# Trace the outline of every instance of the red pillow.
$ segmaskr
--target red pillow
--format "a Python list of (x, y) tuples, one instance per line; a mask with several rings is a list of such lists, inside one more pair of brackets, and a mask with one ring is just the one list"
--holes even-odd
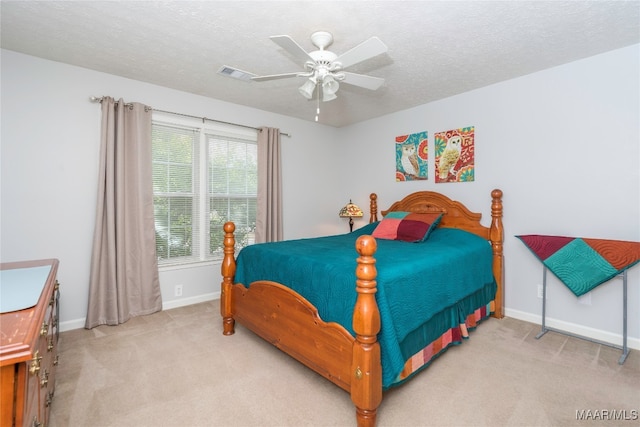
[(441, 212), (429, 213), (421, 213), (399, 212), (390, 212), (385, 216), (372, 233), (373, 237), (381, 239), (397, 240), (409, 242), (423, 242), (428, 238), (433, 229), (435, 229), (440, 221), (443, 214)]

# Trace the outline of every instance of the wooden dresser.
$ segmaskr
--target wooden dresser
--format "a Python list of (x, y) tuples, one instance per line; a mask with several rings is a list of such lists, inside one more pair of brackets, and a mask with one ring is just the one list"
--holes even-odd
[[(2, 310), (0, 317), (0, 427), (16, 426), (21, 427), (48, 426), (50, 406), (54, 394), (56, 366), (58, 362), (57, 352), (59, 307), (59, 285), (56, 279), (59, 261), (55, 259), (6, 263), (0, 264), (2, 272), (0, 286)], [(11, 303), (17, 300), (21, 300), (15, 306)], [(31, 300), (36, 304), (28, 307)], [(27, 293), (26, 302), (21, 302)]]

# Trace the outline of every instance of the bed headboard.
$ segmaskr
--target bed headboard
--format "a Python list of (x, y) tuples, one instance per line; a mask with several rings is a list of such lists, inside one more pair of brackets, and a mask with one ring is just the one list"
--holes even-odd
[[(401, 200), (394, 203), (386, 210), (380, 211), (383, 216), (392, 211), (402, 211), (419, 213), (438, 212), (443, 212), (444, 214), (440, 222), (440, 227), (458, 228), (466, 230), (478, 235), (488, 240), (492, 240), (492, 228), (495, 228), (494, 233), (499, 230), (501, 235), (502, 229), (502, 190), (496, 189), (491, 192), (492, 200), (492, 225), (488, 227), (484, 226), (480, 223), (482, 214), (473, 212), (461, 203), (439, 193), (430, 191), (421, 191), (410, 194)], [(377, 206), (377, 195), (373, 192), (370, 196), (370, 222), (378, 221)], [(493, 236), (501, 239), (501, 237)]]

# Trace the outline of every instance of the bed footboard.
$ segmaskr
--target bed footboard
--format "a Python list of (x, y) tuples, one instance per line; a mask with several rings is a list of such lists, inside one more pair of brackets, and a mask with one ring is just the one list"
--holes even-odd
[(356, 334), (355, 338), (342, 326), (334, 322), (327, 323), (320, 318), (316, 308), (296, 292), (280, 284), (269, 281), (252, 282), (249, 287), (234, 283), (236, 264), (234, 253), (235, 239), (233, 234), (236, 225), (228, 221), (224, 226), (224, 257), (221, 267), (222, 275), (220, 309), (223, 320), (223, 335), (233, 335), (236, 320), (245, 327), (350, 393), (356, 408), (357, 425), (361, 427), (374, 427), (376, 420), (377, 409), (382, 399), (382, 373), (380, 351), (377, 335), (380, 330), (380, 315), (375, 297), (376, 289), (376, 272), (374, 255), (376, 248), (375, 238), (362, 235), (355, 244), (358, 254), (356, 272), (356, 286), (357, 296), (353, 317), (353, 328)]

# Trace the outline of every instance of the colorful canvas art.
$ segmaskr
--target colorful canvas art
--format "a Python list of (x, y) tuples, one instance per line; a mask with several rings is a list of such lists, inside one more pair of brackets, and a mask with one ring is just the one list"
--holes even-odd
[(474, 181), (474, 126), (436, 133), (434, 136), (436, 170), (435, 175), (435, 183), (452, 182), (467, 182)]
[(396, 181), (401, 181), (424, 180), (428, 179), (428, 132), (423, 132), (400, 136), (396, 137)]

